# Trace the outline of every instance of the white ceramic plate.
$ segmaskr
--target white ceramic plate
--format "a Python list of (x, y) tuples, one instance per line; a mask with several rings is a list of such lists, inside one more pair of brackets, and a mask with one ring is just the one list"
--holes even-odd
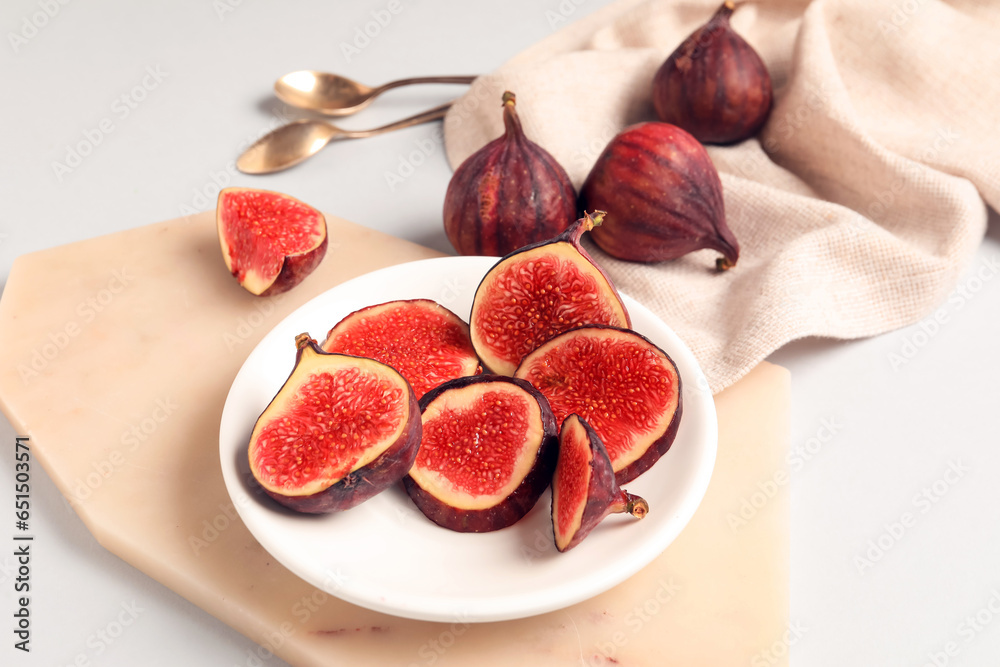
[(641, 522), (627, 516), (610, 516), (579, 545), (566, 554), (557, 553), (553, 542), (548, 491), (526, 517), (510, 528), (484, 534), (461, 534), (436, 526), (419, 512), (400, 488), (392, 488), (353, 509), (333, 515), (311, 516), (288, 511), (261, 493), (251, 478), (245, 450), (255, 421), (280, 388), (295, 362), (294, 336), (306, 331), (319, 340), (344, 316), (362, 307), (395, 299), (432, 298), (467, 320), (477, 285), (496, 259), (479, 257), (450, 257), (413, 262), (376, 271), (335, 287), (300, 307), (274, 328), (250, 354), (233, 383), (221, 417), (220, 446), (222, 468), (227, 489), (243, 521), (264, 548), (291, 571), (326, 592), (363, 607), (407, 618), (448, 622), (486, 622), (525, 617), (569, 606), (615, 586), (656, 558), (688, 523), (706, 491), (714, 464), (717, 444), (717, 424), (713, 401), (704, 377), (689, 349), (661, 320), (635, 301), (623, 295), (635, 328), (665, 350), (676, 361), (682, 381), (683, 414), (675, 442), (660, 462), (626, 487), (649, 501), (650, 513)]

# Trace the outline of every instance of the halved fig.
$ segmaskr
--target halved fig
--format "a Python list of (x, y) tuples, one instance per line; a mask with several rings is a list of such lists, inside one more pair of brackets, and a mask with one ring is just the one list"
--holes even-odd
[(325, 218), (319, 211), (288, 195), (264, 190), (244, 188), (225, 188), (219, 194), (216, 216), (221, 248), (226, 266), (242, 286), (254, 295), (267, 296), (285, 292), (297, 285), (317, 267), (325, 255), (327, 247), (327, 230)]
[(397, 482), (406, 474), (415, 459), (421, 438), (419, 405), (411, 387), (396, 370), (375, 360), (345, 355), (323, 353), (307, 333), (296, 336), (297, 356), (295, 367), (281, 389), (257, 420), (250, 439), (248, 451), (251, 472), (263, 489), (282, 505), (304, 513), (322, 513), (350, 509)]
[(546, 397), (558, 422), (574, 413), (585, 419), (598, 434), (606, 448), (619, 484), (625, 484), (651, 467), (668, 449), (674, 440), (682, 413), (681, 380), (675, 365), (667, 354), (643, 336), (631, 330), (602, 326), (587, 326), (566, 332), (546, 342), (526, 357), (515, 372), (514, 377), (526, 380)]
[(551, 481), (557, 454), (556, 423), (546, 399), (526, 382), (498, 375), (480, 375), (452, 380), (430, 391), (421, 400), (423, 435), (416, 461), (404, 481), (405, 489), (418, 508), (435, 524), (460, 532), (487, 532), (511, 526), (532, 508)]
[(417, 299), (393, 301), (364, 308), (348, 315), (332, 328), (322, 346), (323, 351), (373, 358), (395, 368), (409, 381), (418, 399), (431, 389), (448, 380), (476, 374), (480, 370), (479, 361), (471, 342), (468, 325), (450, 310), (431, 300)]
[(610, 279), (579, 243), (581, 235), (602, 223), (604, 212), (596, 211), (594, 215), (586, 214), (562, 233), (547, 241), (526, 246), (504, 257), (487, 272), (475, 294), (470, 320), (472, 344), (484, 364), (493, 373), (512, 375), (522, 358), (546, 340), (569, 329), (594, 323), (629, 328), (630, 319), (622, 300)]
[(600, 438), (590, 425), (576, 414), (571, 414), (563, 421), (559, 438), (559, 455), (555, 474), (552, 483), (552, 516), (554, 537), (557, 549), (561, 552), (567, 551), (581, 542), (604, 518), (613, 513), (628, 513), (642, 520), (650, 509), (645, 500), (619, 488), (610, 459)]

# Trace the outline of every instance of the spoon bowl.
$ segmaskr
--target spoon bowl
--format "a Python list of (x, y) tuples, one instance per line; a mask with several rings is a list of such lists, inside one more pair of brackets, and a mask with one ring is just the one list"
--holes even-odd
[(274, 89), (276, 96), (284, 102), (292, 106), (313, 111), (332, 116), (346, 116), (357, 112), (366, 107), (379, 95), (388, 90), (407, 85), (423, 83), (445, 83), (470, 84), (476, 76), (419, 77), (397, 80), (374, 88), (336, 74), (307, 70), (303, 70), (286, 74), (275, 82)]

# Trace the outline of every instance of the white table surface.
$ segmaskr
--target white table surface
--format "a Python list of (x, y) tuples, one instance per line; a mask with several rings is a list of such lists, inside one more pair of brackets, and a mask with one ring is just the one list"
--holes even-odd
[[(0, 13), (5, 42), (0, 48), (4, 109), (0, 140), (0, 276), (5, 281), (16, 255), (168, 218), (215, 205), (213, 180), (289, 192), (326, 211), (449, 252), (440, 224), (441, 204), (450, 173), (439, 146), (404, 182), (390, 190), (384, 176), (433, 132), (429, 126), (330, 148), (301, 167), (263, 179), (232, 173), (232, 162), (240, 147), (290, 113), (270, 96), (271, 83), (284, 72), (307, 68), (332, 70), (372, 84), (408, 75), (484, 73), (549, 33), (561, 7), (574, 20), (607, 3), (598, 0), (516, 0), (484, 3), (399, 0), (401, 10), (349, 61), (343, 48), (389, 1), (266, 3), (262, 0), (186, 0), (158, 3), (5, 0)], [(792, 570), (792, 665), (994, 665), (1000, 663), (1000, 430), (994, 421), (1000, 405), (997, 372), (1000, 368), (1000, 227), (994, 214), (986, 240), (957, 293), (944, 304), (949, 320), (927, 336), (916, 326), (861, 342), (803, 341), (788, 346), (771, 357), (793, 371)], [(250, 665), (252, 642), (99, 547), (39, 467), (33, 475), (32, 654), (13, 650), (13, 557), (5, 546), (0, 556), (0, 664), (62, 665)], [(360, 117), (342, 120), (348, 128), (371, 127), (440, 103), (455, 88), (425, 87), (390, 93)], [(0, 505), (13, 505), (13, 428), (0, 416)], [(70, 173), (57, 174), (52, 162), (65, 162), (67, 148), (87, 138), (101, 139)], [(913, 356), (894, 369), (891, 354)], [(117, 635), (117, 619), (130, 620)], [(877, 558), (869, 567), (856, 559)]]

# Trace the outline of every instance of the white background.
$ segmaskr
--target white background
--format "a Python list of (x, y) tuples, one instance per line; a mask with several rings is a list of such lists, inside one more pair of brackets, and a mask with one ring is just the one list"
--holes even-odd
[[(265, 2), (261, 0), (179, 1), (159, 3), (4, 0), (0, 15), (4, 121), (0, 126), (0, 275), (4, 282), (16, 255), (166, 219), (215, 205), (213, 178), (288, 192), (323, 210), (448, 252), (439, 214), (450, 173), (439, 146), (412, 175), (390, 190), (384, 176), (437, 129), (427, 126), (368, 140), (338, 144), (296, 169), (262, 179), (226, 173), (239, 149), (264, 130), (296, 114), (270, 97), (271, 84), (281, 73), (304, 68), (327, 69), (373, 84), (411, 75), (484, 73), (553, 31), (552, 21), (561, 6), (573, 21), (607, 3), (594, 0), (508, 0), (504, 2), (408, 1), (374, 39), (348, 61), (340, 46), (388, 2)], [(797, 629), (792, 665), (933, 665), (991, 665), (1000, 662), (1000, 616), (987, 608), (1000, 609), (1000, 475), (997, 374), (1000, 369), (1000, 228), (994, 215), (987, 238), (958, 291), (943, 305), (948, 321), (935, 329), (926, 323), (862, 342), (801, 341), (772, 356), (793, 373), (792, 468), (792, 620)], [(44, 474), (34, 468), (32, 520), (37, 539), (32, 567), (33, 653), (27, 657), (12, 649), (13, 558), (0, 549), (0, 660), (4, 664), (69, 665), (81, 654), (98, 665), (243, 665), (253, 643), (99, 547)], [(343, 126), (364, 129), (444, 102), (456, 88), (426, 87), (395, 91)], [(114, 128), (72, 172), (58, 177), (52, 166), (107, 117)], [(0, 417), (0, 509), (13, 497), (13, 428)], [(94, 637), (132, 603), (142, 609), (132, 626), (99, 654)], [(148, 67), (166, 74), (125, 117), (117, 100), (142, 82)], [(889, 547), (870, 568), (858, 562), (880, 538)], [(888, 531), (908, 511), (916, 521), (896, 540)], [(935, 483), (944, 492), (933, 504), (918, 497)], [(952, 485), (943, 480), (952, 463), (966, 470)], [(833, 437), (819, 442), (823, 422), (835, 424)], [(11, 33), (25, 36), (27, 42), (11, 45)], [(957, 656), (940, 653), (953, 640)], [(894, 367), (891, 354), (910, 357)], [(983, 626), (968, 623), (979, 613)]]

